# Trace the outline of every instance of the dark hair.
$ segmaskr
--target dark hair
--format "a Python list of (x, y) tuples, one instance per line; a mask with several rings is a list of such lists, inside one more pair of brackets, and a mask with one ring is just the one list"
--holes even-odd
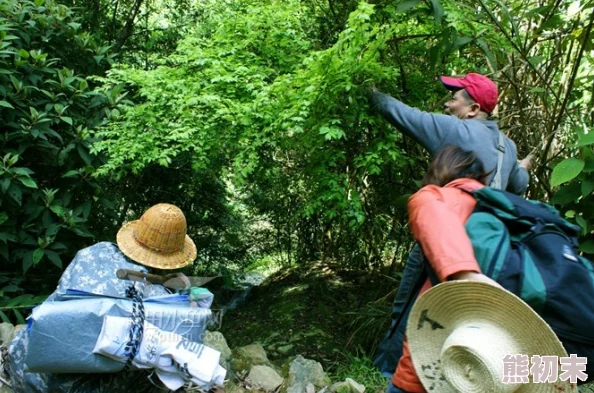
[[(475, 99), (470, 95), (466, 89), (461, 89), (460, 88), (462, 97), (463, 97), (468, 105), (476, 104), (477, 103)], [(491, 119), (492, 117), (492, 113), (487, 113), (481, 106), (480, 111), (485, 113), (487, 115), (487, 119)]]
[(473, 152), (464, 150), (456, 146), (449, 145), (440, 150), (431, 163), (427, 172), (422, 181), (423, 186), (431, 184), (436, 185), (441, 187), (456, 179), (463, 178), (471, 178), (485, 184), (490, 173), (485, 171), (483, 163)]
[(472, 104), (476, 103), (476, 101), (474, 99), (466, 89), (460, 89), (462, 95), (466, 101), (469, 105)]

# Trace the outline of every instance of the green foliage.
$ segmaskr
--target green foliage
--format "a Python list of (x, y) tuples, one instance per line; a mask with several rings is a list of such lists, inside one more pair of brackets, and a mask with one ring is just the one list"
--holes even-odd
[(189, 164), (196, 170), (221, 168), (248, 141), (243, 137), (257, 132), (262, 123), (262, 116), (257, 107), (258, 96), (271, 80), (290, 69), (309, 47), (300, 28), (300, 12), (296, 3), (288, 4), (281, 10), (275, 6), (250, 6), (238, 9), (214, 3), (204, 4), (205, 11), (210, 18), (179, 44), (177, 52), (167, 58), (154, 70), (146, 71), (123, 67), (111, 71), (106, 82), (116, 85), (124, 84), (135, 93), (136, 105), (128, 105), (117, 120), (113, 121), (99, 135), (103, 140), (94, 146), (95, 151), (105, 153), (110, 159), (99, 171), (99, 175), (115, 174), (117, 178), (126, 172), (138, 173), (150, 163), (168, 167), (175, 161)]
[[(0, 148), (0, 264), (4, 270), (25, 273), (34, 268), (48, 273), (60, 271), (67, 259), (91, 237), (87, 224), (95, 207), (104, 204), (100, 185), (90, 176), (101, 160), (89, 153), (89, 129), (101, 124), (109, 112), (108, 97), (92, 91), (91, 83), (85, 75), (102, 70), (108, 64), (107, 48), (99, 45), (87, 33), (83, 33), (71, 10), (50, 0), (27, 1), (1, 0), (0, 5), (0, 46), (0, 118), (4, 127)], [(26, 284), (12, 278), (2, 290), (4, 294), (18, 292), (17, 287)]]
[(388, 383), (387, 380), (373, 364), (372, 359), (367, 356), (364, 351), (360, 350), (356, 355), (350, 353), (345, 355), (345, 360), (337, 363), (332, 367), (331, 372), (332, 380), (339, 381), (343, 381), (347, 378), (351, 378), (358, 383), (366, 387), (365, 391), (374, 392), (385, 391)]
[[(399, 71), (381, 64), (379, 55), (394, 32), (389, 26), (372, 23), (373, 7), (365, 2), (349, 17), (348, 26), (331, 48), (307, 54), (317, 43), (306, 34), (307, 16), (299, 2), (284, 3), (281, 10), (276, 2), (260, 6), (238, 1), (234, 3), (205, 5), (204, 19), (195, 32), (181, 41), (176, 52), (163, 60), (155, 70), (140, 70), (124, 66), (111, 70), (105, 81), (107, 87), (124, 86), (134, 93), (129, 104), (97, 135), (100, 140), (93, 145), (93, 151), (107, 155), (108, 160), (96, 174), (101, 176), (114, 175), (116, 179), (130, 173), (139, 174), (153, 164), (175, 169), (191, 166), (195, 171), (230, 178), (246, 192), (257, 211), (269, 218), (282, 238), (279, 251), (294, 254), (296, 242), (303, 249), (316, 249), (320, 244), (305, 244), (303, 234), (292, 240), (296, 222), (323, 220), (318, 224), (335, 226), (353, 239), (358, 237), (377, 238), (378, 224), (392, 219), (388, 217), (377, 217), (364, 228), (363, 223), (376, 212), (366, 208), (373, 198), (399, 197), (386, 186), (377, 194), (370, 184), (387, 167), (396, 175), (408, 162), (393, 144), (397, 137), (384, 126), (376, 127), (377, 118), (370, 113), (367, 102), (367, 85), (373, 80), (394, 83)], [(368, 249), (362, 259), (379, 258)], [(340, 241), (358, 246), (346, 237)]]
[[(247, 263), (265, 248), (253, 236), (263, 231), (249, 231), (243, 223), (247, 213), (241, 202), (242, 194), (230, 189), (228, 180), (231, 176), (242, 177), (241, 173), (233, 174), (228, 173), (232, 161), (239, 151), (249, 147), (254, 136), (263, 140), (271, 140), (260, 132), (264, 121), (258, 106), (261, 95), (271, 81), (298, 63), (310, 45), (304, 38), (301, 9), (297, 3), (288, 4), (280, 11), (277, 5), (251, 5), (247, 2), (229, 3), (210, 2), (203, 4), (201, 20), (193, 33), (181, 41), (176, 52), (162, 60), (155, 70), (141, 70), (125, 66), (111, 70), (101, 90), (107, 92), (124, 87), (130, 92), (129, 101), (121, 101), (125, 106), (97, 136), (92, 152), (108, 155), (109, 159), (97, 172), (98, 176), (113, 179), (118, 197), (123, 200), (127, 211), (139, 212), (154, 203), (164, 201), (177, 204), (186, 213), (190, 234), (198, 244), (200, 268), (215, 268), (217, 264), (237, 264)], [(251, 161), (240, 169), (248, 173), (257, 162)]]
[[(581, 229), (581, 235), (580, 250), (588, 254), (594, 255), (594, 240), (592, 236), (594, 233), (594, 152), (590, 146), (592, 143), (588, 144), (584, 143), (585, 138), (581, 137), (578, 142), (579, 150), (578, 158), (572, 158), (566, 159), (556, 165), (553, 170), (551, 178), (553, 183), (552, 185), (562, 184), (552, 198), (552, 202), (561, 206), (567, 218), (575, 222)], [(557, 180), (555, 184), (553, 180)]]
[[(295, 164), (281, 175), (300, 182), (304, 188), (295, 188), (291, 199), (300, 200), (300, 207), (292, 210), (306, 220), (320, 221), (326, 229), (330, 246), (324, 255), (344, 260), (345, 253), (358, 252), (362, 244), (385, 240), (373, 233), (384, 219), (379, 211), (374, 211), (376, 197), (397, 197), (393, 190), (376, 188), (382, 182), (379, 175), (386, 172), (398, 173), (407, 162), (395, 143), (397, 137), (384, 127), (378, 127), (375, 118), (368, 105), (368, 88), (373, 80), (393, 84), (399, 72), (380, 63), (381, 52), (394, 34), (390, 26), (373, 23), (373, 6), (362, 2), (358, 9), (351, 14), (346, 28), (331, 48), (314, 53), (303, 61), (302, 67), (278, 79), (272, 88), (272, 93), (278, 100), (270, 110), (276, 120), (270, 125), (271, 133), (280, 136), (280, 146), (285, 156), (274, 157), (275, 163), (268, 164), (286, 166), (290, 162)], [(358, 258), (351, 260), (352, 264), (367, 263), (376, 258), (367, 247)], [(277, 201), (280, 196), (268, 187), (267, 193), (272, 193)], [(332, 232), (341, 234), (342, 238), (333, 239)]]
[(99, 40), (109, 45), (112, 53), (117, 53), (118, 60), (146, 68), (153, 68), (155, 60), (172, 53), (179, 39), (187, 33), (198, 20), (200, 7), (194, 6), (200, 2), (193, 0), (62, 0), (61, 3), (74, 9), (80, 17), (79, 22), (82, 30), (89, 32)]

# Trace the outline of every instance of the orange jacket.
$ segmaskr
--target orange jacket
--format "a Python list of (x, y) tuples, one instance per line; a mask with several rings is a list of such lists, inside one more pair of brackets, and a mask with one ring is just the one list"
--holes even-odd
[[(454, 274), (465, 271), (470, 271), (480, 273), (479, 265), (475, 258), (473, 248), (465, 229), (465, 224), (476, 204), (475, 198), (460, 189), (470, 191), (481, 188), (482, 184), (472, 179), (456, 179), (443, 187), (431, 185), (424, 187), (412, 196), (408, 202), (409, 221), (414, 237), (421, 246), (424, 254), (440, 282), (446, 281)], [(392, 377), (393, 384), (401, 389), (411, 393), (426, 393), (414, 369), (406, 337), (403, 344), (403, 354)], [(420, 294), (432, 287), (431, 282), (427, 279), (422, 288)]]

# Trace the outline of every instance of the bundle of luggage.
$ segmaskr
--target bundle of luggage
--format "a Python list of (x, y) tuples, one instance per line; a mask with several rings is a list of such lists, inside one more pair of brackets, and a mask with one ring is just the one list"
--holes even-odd
[(62, 275), (57, 289), (45, 302), (33, 310), (26, 327), (19, 332), (9, 347), (8, 370), (14, 392), (128, 392), (156, 390), (156, 384), (174, 391), (189, 383), (207, 390), (213, 386), (222, 385), (226, 372), (219, 364), (220, 352), (202, 345), (205, 330), (214, 317), (210, 306), (214, 297), (208, 290), (202, 289), (199, 301), (192, 304), (190, 293), (173, 293), (163, 285), (143, 280), (133, 282), (117, 272), (134, 272), (141, 277), (149, 274), (146, 267), (130, 262), (114, 243), (102, 242), (80, 251)]

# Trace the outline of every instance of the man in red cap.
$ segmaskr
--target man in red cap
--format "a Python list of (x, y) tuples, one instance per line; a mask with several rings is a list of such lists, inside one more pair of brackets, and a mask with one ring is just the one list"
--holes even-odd
[[(414, 139), (426, 149), (433, 158), (445, 145), (456, 145), (464, 150), (474, 152), (482, 161), (487, 171), (491, 171), (489, 182), (490, 186), (521, 194), (526, 190), (529, 178), (527, 171), (531, 163), (531, 155), (518, 163), (516, 146), (513, 141), (500, 132), (495, 121), (488, 119), (497, 105), (498, 95), (497, 87), (494, 82), (485, 76), (474, 73), (470, 73), (463, 77), (452, 77), (444, 76), (440, 78), (445, 87), (453, 92), (452, 98), (445, 104), (445, 114), (437, 114), (420, 111), (374, 89), (372, 95), (372, 103), (385, 119), (400, 131)], [(374, 363), (386, 377), (391, 377), (402, 354), (402, 344), (410, 307), (420, 287), (417, 285), (423, 269), (423, 259), (419, 246), (415, 245), (407, 260), (393, 306), (391, 327), (380, 346)], [(397, 388), (391, 386), (391, 393), (402, 392)]]
[(461, 78), (442, 76), (440, 79), (447, 89), (454, 91), (452, 99), (445, 104), (445, 110), (446, 114), (453, 115), (461, 119), (480, 119), (487, 120), (489, 114), (491, 114), (497, 105), (498, 95), (497, 87), (493, 81), (481, 74), (471, 73)]

